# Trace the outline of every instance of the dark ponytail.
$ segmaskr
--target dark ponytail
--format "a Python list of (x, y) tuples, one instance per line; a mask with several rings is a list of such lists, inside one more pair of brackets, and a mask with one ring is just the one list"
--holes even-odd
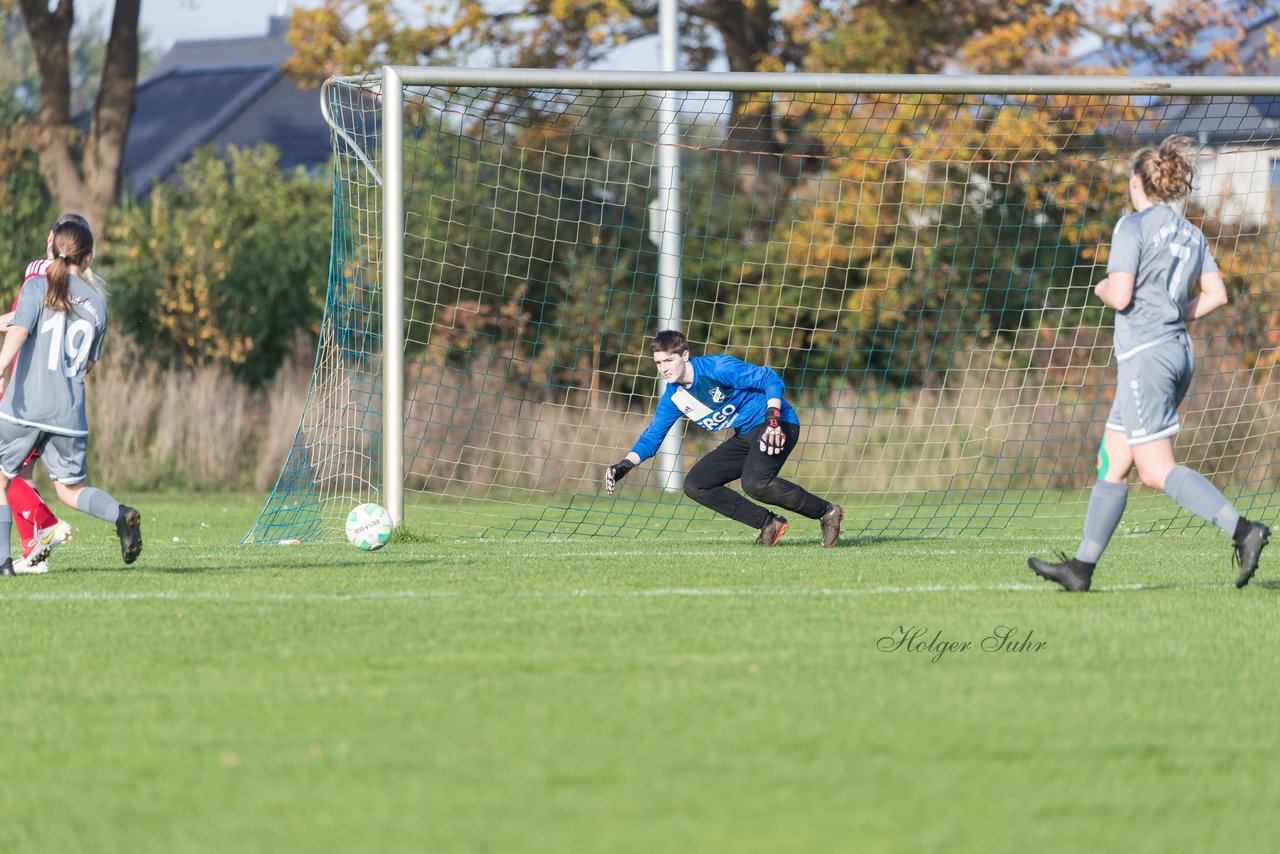
[(85, 261), (92, 254), (94, 242), (92, 232), (84, 222), (68, 221), (57, 224), (53, 231), (51, 245), (53, 260), (45, 274), (48, 284), (43, 305), (57, 311), (66, 313), (71, 309), (70, 292), (70, 268), (74, 267), (82, 274)]

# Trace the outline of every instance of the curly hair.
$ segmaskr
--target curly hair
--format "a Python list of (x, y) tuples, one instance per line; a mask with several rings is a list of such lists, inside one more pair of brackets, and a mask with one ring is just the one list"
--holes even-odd
[(1195, 170), (1192, 160), (1192, 139), (1182, 136), (1170, 136), (1157, 147), (1143, 149), (1134, 156), (1131, 172), (1140, 178), (1144, 192), (1150, 200), (1157, 202), (1175, 201), (1191, 191)]

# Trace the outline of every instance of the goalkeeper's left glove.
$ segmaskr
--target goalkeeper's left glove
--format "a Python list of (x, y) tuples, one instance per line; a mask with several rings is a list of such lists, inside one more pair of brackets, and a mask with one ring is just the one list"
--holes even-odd
[(775, 455), (781, 453), (785, 445), (786, 438), (781, 427), (780, 419), (781, 411), (775, 407), (770, 407), (767, 411), (765, 426), (759, 441), (760, 450), (770, 455)]
[(607, 494), (613, 494), (616, 488), (617, 482), (623, 479), (635, 466), (629, 459), (625, 458), (619, 462), (606, 468), (604, 483)]

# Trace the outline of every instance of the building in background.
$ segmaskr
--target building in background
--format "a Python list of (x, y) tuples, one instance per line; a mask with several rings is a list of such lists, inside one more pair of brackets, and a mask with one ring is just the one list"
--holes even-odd
[(126, 145), (122, 175), (124, 191), (138, 197), (146, 196), (156, 183), (174, 179), (178, 166), (190, 158), (196, 149), (204, 145), (250, 147), (267, 142), (279, 149), (281, 169), (323, 169), (331, 156), (329, 130), (321, 113), (318, 88), (301, 89), (285, 77), (280, 65), (293, 53), (285, 38), (289, 18), (279, 15), (270, 17), (264, 36), (180, 41), (152, 67), (138, 84), (132, 121)]

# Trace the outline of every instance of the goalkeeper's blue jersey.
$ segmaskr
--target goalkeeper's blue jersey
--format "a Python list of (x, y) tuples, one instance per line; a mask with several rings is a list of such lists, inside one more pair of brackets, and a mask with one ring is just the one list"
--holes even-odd
[(631, 450), (643, 461), (652, 457), (671, 428), (682, 415), (713, 433), (730, 427), (745, 433), (765, 422), (768, 399), (775, 398), (781, 401), (781, 421), (798, 424), (799, 420), (793, 407), (783, 399), (784, 384), (780, 376), (771, 369), (753, 365), (728, 355), (707, 355), (692, 358), (693, 382), (688, 388), (679, 383), (669, 383), (657, 405), (652, 422), (641, 435)]

